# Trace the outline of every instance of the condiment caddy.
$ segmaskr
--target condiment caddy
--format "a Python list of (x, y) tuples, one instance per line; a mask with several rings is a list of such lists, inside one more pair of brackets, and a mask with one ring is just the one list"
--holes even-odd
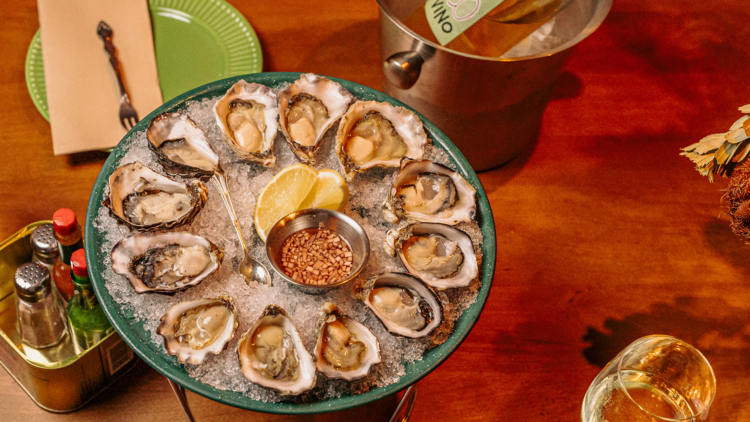
[[(0, 244), (0, 363), (26, 392), (36, 404), (48, 411), (60, 413), (70, 412), (78, 409), (125, 374), (137, 361), (132, 351), (111, 328), (102, 330), (97, 336), (79, 346), (74, 339), (74, 332), (65, 320), (65, 314), (56, 288), (52, 288), (50, 273), (32, 247), (31, 237), (36, 228), (49, 224), (53, 221), (40, 221), (26, 226)], [(47, 337), (56, 337), (52, 341), (34, 342), (42, 339), (29, 338), (25, 342), (19, 324), (19, 309), (30, 310), (42, 308), (60, 320), (51, 322)], [(14, 278), (18, 269), (25, 264), (24, 280), (18, 280), (14, 288)], [(85, 293), (85, 277), (79, 277), (78, 289)], [(25, 296), (17, 294), (18, 281), (23, 283)], [(54, 252), (41, 257), (47, 261), (54, 260)], [(18, 307), (22, 300), (31, 305)], [(32, 317), (32, 312), (23, 312), (25, 316)], [(33, 255), (38, 263), (31, 264)], [(83, 274), (79, 265), (78, 272)], [(53, 243), (48, 241), (47, 247)]]

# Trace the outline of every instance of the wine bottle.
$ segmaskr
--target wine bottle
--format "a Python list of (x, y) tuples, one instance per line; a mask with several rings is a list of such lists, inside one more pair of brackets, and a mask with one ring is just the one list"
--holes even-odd
[(553, 17), (573, 0), (427, 0), (426, 4), (418, 9), (403, 21), (404, 25), (425, 39), (459, 52), (489, 57), (500, 57)]

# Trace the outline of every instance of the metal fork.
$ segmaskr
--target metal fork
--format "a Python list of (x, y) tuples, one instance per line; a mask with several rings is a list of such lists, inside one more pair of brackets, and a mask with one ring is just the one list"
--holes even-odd
[(97, 30), (99, 37), (103, 40), (105, 48), (109, 55), (110, 61), (117, 78), (121, 94), (119, 114), (120, 121), (123, 127), (127, 130), (131, 130), (139, 120), (136, 112), (131, 103), (123, 80), (122, 71), (119, 61), (116, 56), (116, 51), (112, 40), (113, 32), (110, 26), (105, 21), (100, 21)]

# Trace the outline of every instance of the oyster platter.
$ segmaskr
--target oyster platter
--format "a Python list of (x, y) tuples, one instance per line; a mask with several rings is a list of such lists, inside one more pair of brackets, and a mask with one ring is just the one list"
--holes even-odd
[[(308, 412), (337, 410), (381, 398), (417, 381), (447, 358), (468, 334), (488, 295), (494, 269), (494, 227), (485, 194), (469, 165), (439, 130), (393, 99), (361, 85), (318, 75), (271, 73), (220, 81), (180, 96), (143, 119), (112, 152), (94, 186), (87, 216), (86, 247), (96, 293), (119, 334), (146, 361), (167, 376), (199, 394), (234, 406), (277, 413), (296, 413), (295, 406), (305, 405)], [(338, 210), (362, 226), (370, 244), (369, 259), (353, 280), (317, 295), (296, 287), (271, 270), (270, 284), (248, 280), (237, 270), (246, 252), (270, 269), (263, 232), (254, 218), (260, 194), (281, 171), (301, 163), (321, 172), (336, 172), (348, 194)], [(322, 228), (333, 255), (310, 272), (347, 261), (346, 240)], [(231, 202), (224, 204), (214, 178), (218, 172), (225, 178)], [(239, 224), (237, 231), (224, 206), (233, 208)], [(330, 282), (335, 283), (342, 272), (332, 271)], [(303, 247), (292, 250), (306, 255)]]

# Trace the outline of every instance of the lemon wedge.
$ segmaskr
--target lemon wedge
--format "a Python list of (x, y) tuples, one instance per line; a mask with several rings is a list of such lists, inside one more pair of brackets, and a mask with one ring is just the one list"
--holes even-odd
[(346, 183), (343, 177), (337, 171), (325, 169), (319, 172), (316, 180), (305, 199), (303, 200), (298, 209), (315, 208), (324, 208), (339, 211), (343, 210), (349, 199), (349, 191)]
[(325, 208), (340, 211), (344, 209), (349, 199), (349, 190), (344, 178), (337, 172), (333, 170), (323, 170), (319, 172), (306, 164), (295, 164), (280, 171), (262, 190), (257, 198), (254, 219), (255, 228), (258, 234), (264, 242), (272, 226), (281, 218), (293, 212), (309, 208)]

